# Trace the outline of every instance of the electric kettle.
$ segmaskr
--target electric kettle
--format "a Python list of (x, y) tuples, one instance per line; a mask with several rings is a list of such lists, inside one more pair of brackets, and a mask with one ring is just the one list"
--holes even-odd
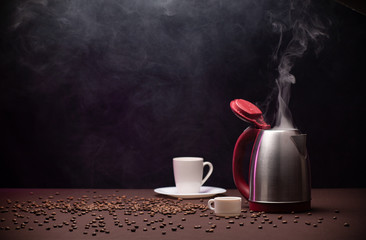
[[(249, 209), (254, 211), (275, 212), (297, 212), (310, 210), (311, 206), (311, 196), (310, 165), (307, 152), (306, 143), (306, 134), (301, 134), (298, 129), (271, 129), (270, 125), (265, 122), (260, 109), (253, 104), (245, 100), (239, 99), (231, 101), (230, 106), (235, 115), (241, 119), (251, 124), (239, 137), (234, 148), (233, 159), (233, 176), (235, 184), (240, 192), (249, 201)], [(248, 183), (244, 178), (243, 172), (244, 168), (245, 157), (249, 157), (250, 147), (251, 152), (249, 167)]]

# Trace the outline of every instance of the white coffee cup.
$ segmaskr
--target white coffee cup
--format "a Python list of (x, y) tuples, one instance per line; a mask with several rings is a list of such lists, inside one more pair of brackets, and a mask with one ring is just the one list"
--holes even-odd
[(241, 197), (233, 197), (230, 196), (226, 197), (217, 197), (208, 201), (208, 205), (210, 209), (214, 211), (216, 216), (227, 217), (240, 215), (241, 211), (241, 201), (242, 201)]
[[(178, 193), (183, 194), (198, 193), (200, 192), (200, 188), (206, 181), (209, 178), (213, 171), (213, 165), (209, 162), (203, 162), (203, 158), (199, 157), (177, 157), (173, 159), (173, 163), (174, 177), (177, 190)], [(209, 170), (204, 179), (202, 179), (203, 175), (203, 169), (205, 165), (209, 166)]]

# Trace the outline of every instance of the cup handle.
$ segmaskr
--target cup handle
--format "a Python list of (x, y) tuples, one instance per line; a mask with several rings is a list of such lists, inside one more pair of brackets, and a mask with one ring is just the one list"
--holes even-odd
[(208, 207), (212, 210), (214, 211), (216, 209), (211, 205), (214, 203), (214, 199), (210, 199), (208, 202)]
[(204, 168), (207, 164), (209, 166), (209, 170), (207, 174), (202, 181), (202, 185), (201, 183), (202, 186), (207, 180), (209, 178), (213, 171), (213, 167), (212, 163), (208, 162), (204, 162), (203, 165)]

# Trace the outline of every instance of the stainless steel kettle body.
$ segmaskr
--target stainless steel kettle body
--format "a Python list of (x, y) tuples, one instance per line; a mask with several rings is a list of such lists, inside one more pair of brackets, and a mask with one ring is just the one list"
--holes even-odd
[(306, 135), (301, 133), (294, 128), (289, 130), (262, 130), (258, 133), (253, 147), (250, 164), (249, 187), (249, 201), (260, 203), (293, 203), (310, 202), (311, 195), (310, 168), (306, 147)]
[[(233, 160), (233, 173), (234, 181), (238, 189), (249, 202), (249, 208), (254, 211), (277, 212), (305, 211), (310, 210), (311, 193), (310, 170), (310, 166), (306, 146), (306, 135), (300, 133), (297, 129), (283, 130), (266, 130), (253, 127), (249, 127), (240, 135), (235, 146)], [(243, 167), (248, 146), (254, 142), (250, 159), (250, 167), (248, 180), (249, 184), (244, 178)]]

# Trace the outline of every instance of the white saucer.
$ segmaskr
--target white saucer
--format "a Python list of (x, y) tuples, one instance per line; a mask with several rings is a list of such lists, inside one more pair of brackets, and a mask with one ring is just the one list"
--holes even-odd
[(166, 187), (154, 189), (154, 192), (160, 194), (167, 195), (172, 197), (181, 198), (199, 198), (210, 197), (218, 194), (222, 194), (226, 192), (226, 190), (222, 188), (206, 186), (202, 186), (199, 193), (194, 193), (182, 194), (178, 193), (176, 187)]

